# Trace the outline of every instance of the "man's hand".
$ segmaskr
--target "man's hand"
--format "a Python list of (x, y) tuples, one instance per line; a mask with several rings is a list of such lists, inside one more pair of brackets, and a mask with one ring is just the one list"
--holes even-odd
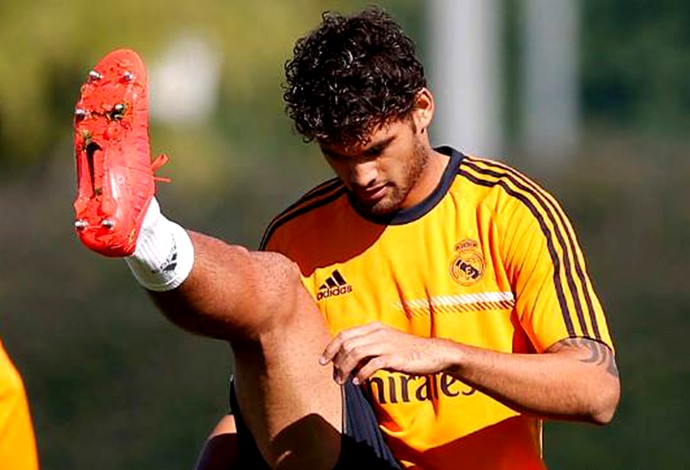
[(320, 361), (323, 366), (332, 361), (334, 368), (334, 379), (341, 385), (352, 375), (354, 384), (361, 383), (377, 371), (382, 369), (416, 375), (424, 375), (442, 372), (453, 364), (452, 357), (457, 354), (455, 345), (452, 341), (438, 338), (424, 338), (402, 332), (377, 322), (343, 331), (334, 338), (325, 349)]

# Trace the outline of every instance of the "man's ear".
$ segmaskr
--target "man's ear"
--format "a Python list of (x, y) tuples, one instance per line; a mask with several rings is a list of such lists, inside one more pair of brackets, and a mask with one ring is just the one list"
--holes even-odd
[(424, 87), (418, 92), (414, 109), (412, 113), (414, 122), (419, 133), (424, 133), (431, 123), (434, 112), (434, 101), (432, 93), (428, 88)]

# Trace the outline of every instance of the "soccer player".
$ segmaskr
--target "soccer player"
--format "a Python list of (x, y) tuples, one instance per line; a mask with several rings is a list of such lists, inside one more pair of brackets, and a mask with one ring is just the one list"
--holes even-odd
[(552, 418), (608, 424), (619, 400), (619, 381), (605, 315), (594, 291), (571, 224), (553, 197), (525, 176), (502, 164), (461, 154), (453, 148), (432, 147), (427, 133), (434, 114), (434, 100), (412, 42), (391, 17), (374, 7), (353, 15), (325, 14), (319, 27), (297, 42), (292, 60), (286, 65), (287, 82), (284, 98), (298, 133), (318, 145), (337, 177), (316, 187), (272, 221), (257, 253), (187, 230), (165, 218), (153, 194), (153, 178), (147, 151), (144, 68), (128, 51), (119, 51), (101, 61), (84, 87), (76, 113), (76, 147), (79, 175), (76, 229), (86, 246), (108, 256), (125, 256), (135, 276), (170, 320), (193, 332), (231, 341), (236, 360), (235, 380), (231, 388), (232, 412), (216, 427), (197, 468), (223, 468), (223, 461), (238, 458), (246, 468), (395, 468), (399, 465), (429, 469), (542, 469), (541, 421)]

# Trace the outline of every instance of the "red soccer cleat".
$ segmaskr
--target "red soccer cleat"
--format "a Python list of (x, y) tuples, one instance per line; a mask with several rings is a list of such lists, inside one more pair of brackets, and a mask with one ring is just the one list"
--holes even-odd
[(92, 250), (109, 257), (122, 257), (130, 255), (134, 252), (139, 231), (150, 202), (155, 192), (154, 180), (165, 180), (152, 174), (168, 160), (163, 154), (151, 163), (148, 130), (148, 101), (146, 68), (138, 55), (132, 50), (122, 49), (111, 52), (100, 61), (90, 73), (86, 83), (81, 87), (80, 96), (75, 109), (74, 126), (74, 139), (77, 173), (78, 194), (74, 204), (76, 215), (75, 228), (82, 243)]

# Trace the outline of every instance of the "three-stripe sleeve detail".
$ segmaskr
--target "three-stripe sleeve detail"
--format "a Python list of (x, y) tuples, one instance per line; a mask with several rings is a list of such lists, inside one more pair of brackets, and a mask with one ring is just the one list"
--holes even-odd
[(276, 229), (288, 221), (313, 209), (319, 207), (332, 201), (344, 194), (345, 189), (339, 179), (335, 178), (325, 182), (308, 192), (294, 203), (275, 217), (268, 226), (265, 231), (260, 244), (259, 250), (264, 250), (268, 242)]
[[(462, 165), (474, 173), (470, 173), (461, 167), (460, 174), (477, 184), (485, 186), (500, 186), (510, 195), (521, 201), (533, 214), (546, 238), (547, 246), (554, 268), (553, 282), (569, 336), (590, 336), (584, 310), (586, 308), (594, 337), (601, 341), (596, 312), (592, 301), (591, 286), (585, 273), (582, 256), (577, 246), (573, 232), (562, 210), (551, 196), (530, 180), (513, 169), (497, 163), (474, 158), (466, 158)], [(569, 306), (565, 294), (566, 286), (570, 293), (581, 335), (576, 332)], [(561, 269), (567, 285), (563, 285)], [(556, 245), (560, 250), (560, 255)]]

